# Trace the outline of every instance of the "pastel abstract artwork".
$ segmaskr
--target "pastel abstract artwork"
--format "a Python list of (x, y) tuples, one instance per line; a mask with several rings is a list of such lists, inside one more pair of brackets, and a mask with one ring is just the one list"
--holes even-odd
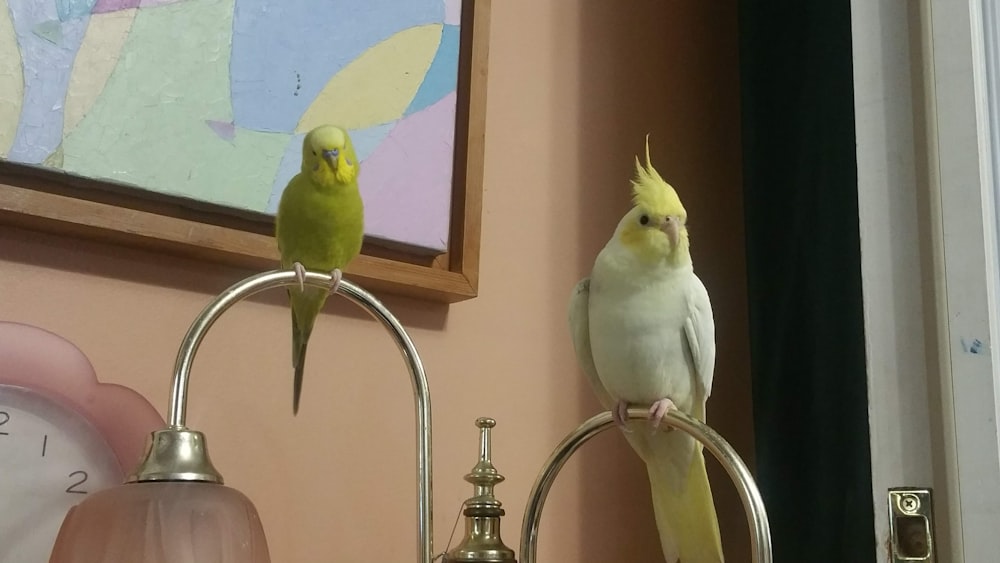
[(447, 251), (450, 225), (459, 57), (461, 0), (0, 0), (0, 159), (42, 167), (234, 210), (272, 215), (285, 185), (298, 170), (302, 135), (317, 124), (332, 123), (349, 129), (363, 163), (360, 184), (366, 207), (366, 234), (373, 239), (429, 255)]

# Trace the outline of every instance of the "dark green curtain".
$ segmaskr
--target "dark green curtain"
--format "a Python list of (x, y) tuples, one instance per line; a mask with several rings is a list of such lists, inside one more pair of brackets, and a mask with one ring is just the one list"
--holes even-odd
[(850, 0), (740, 0), (740, 39), (744, 184), (757, 471), (770, 518), (776, 563), (863, 563), (875, 561), (860, 260), (854, 120)]

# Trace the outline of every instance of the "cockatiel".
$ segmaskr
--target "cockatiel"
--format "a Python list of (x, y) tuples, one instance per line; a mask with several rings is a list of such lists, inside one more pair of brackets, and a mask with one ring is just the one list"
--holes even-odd
[[(579, 362), (604, 407), (610, 409), (615, 420), (624, 429), (627, 440), (647, 464), (655, 515), (666, 563), (719, 563), (724, 562), (716, 513), (707, 475), (701, 444), (682, 431), (655, 431), (666, 411), (676, 408), (704, 422), (706, 401), (711, 393), (716, 351), (713, 315), (708, 292), (693, 270), (684, 207), (675, 191), (651, 165), (647, 138), (645, 167), (636, 159), (636, 178), (632, 181), (634, 206), (620, 221), (614, 234), (598, 255), (589, 278), (579, 282), (572, 292), (569, 310), (569, 324)], [(629, 406), (649, 408), (653, 429), (648, 422), (626, 421)]]
[(293, 413), (297, 414), (300, 400), (307, 345), (316, 319), (328, 296), (328, 291), (304, 286), (305, 269), (327, 272), (334, 278), (334, 290), (340, 281), (343, 269), (360, 253), (364, 231), (363, 203), (358, 186), (359, 163), (349, 135), (341, 128), (325, 125), (312, 130), (304, 137), (301, 171), (292, 178), (282, 194), (276, 216), (276, 238), (283, 268), (294, 268), (299, 279), (299, 288), (288, 291), (292, 313), (292, 355), (294, 372)]

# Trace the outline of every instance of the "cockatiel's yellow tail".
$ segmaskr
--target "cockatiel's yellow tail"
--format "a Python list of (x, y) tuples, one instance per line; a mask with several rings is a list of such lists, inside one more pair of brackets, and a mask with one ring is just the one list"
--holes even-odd
[[(622, 423), (629, 406), (649, 407), (655, 426), (669, 408), (676, 408), (704, 422), (705, 404), (712, 387), (715, 359), (714, 322), (708, 292), (693, 271), (686, 225), (687, 214), (675, 190), (660, 177), (650, 162), (647, 137), (645, 166), (636, 159), (636, 177), (633, 183), (634, 207), (621, 219), (614, 234), (595, 261), (591, 276), (575, 286), (570, 304), (569, 321), (577, 357), (602, 404)], [(665, 558), (668, 563), (720, 563), (724, 561), (715, 509), (701, 445), (682, 431), (655, 430), (645, 421), (629, 421), (625, 436), (647, 465), (656, 520)]]
[[(341, 272), (360, 252), (364, 234), (363, 205), (357, 182), (360, 167), (349, 135), (342, 128), (326, 125), (311, 130), (304, 138), (301, 171), (290, 182), (282, 194), (276, 217), (276, 237), (283, 268), (295, 268), (301, 282), (305, 270), (329, 272), (339, 284)], [(294, 386), (293, 391), (293, 412), (297, 414), (301, 393), (307, 345), (316, 318), (329, 295), (325, 290), (301, 286), (288, 291), (292, 312)]]

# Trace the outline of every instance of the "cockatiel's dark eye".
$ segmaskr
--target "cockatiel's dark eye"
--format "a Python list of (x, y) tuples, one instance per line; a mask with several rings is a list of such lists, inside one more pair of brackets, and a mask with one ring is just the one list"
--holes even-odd
[(639, 220), (640, 224), (643, 225), (647, 225), (649, 222), (649, 217), (646, 215), (642, 215)]

